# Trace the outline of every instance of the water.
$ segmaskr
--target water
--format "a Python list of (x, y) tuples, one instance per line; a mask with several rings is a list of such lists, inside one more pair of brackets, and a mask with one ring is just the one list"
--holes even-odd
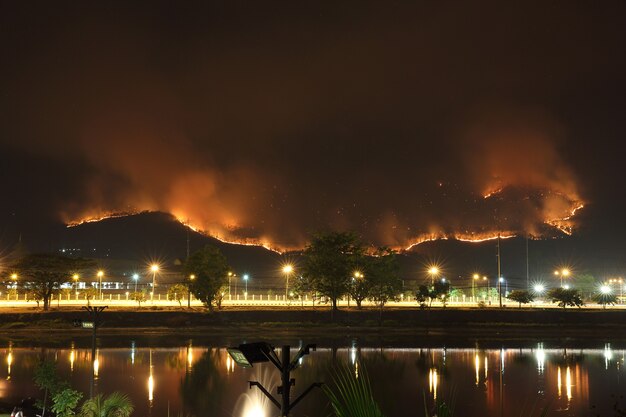
[[(369, 375), (375, 395), (387, 416), (424, 416), (424, 400), (429, 408), (436, 401), (453, 402), (457, 417), (535, 416), (549, 404), (550, 416), (614, 416), (614, 403), (621, 400), (622, 409), (626, 404), (621, 396), (626, 394), (624, 363), (625, 351), (608, 343), (591, 344), (584, 347), (555, 345), (531, 342), (515, 346), (466, 346), (462, 343), (429, 347), (409, 346), (389, 348), (360, 345), (357, 341), (333, 348), (321, 346), (303, 359), (302, 364), (291, 376), (296, 378), (295, 397), (313, 382), (331, 380), (329, 370), (337, 363), (346, 363), (354, 373), (362, 377), (365, 368)], [(179, 343), (170, 336), (147, 341), (104, 338), (98, 350), (93, 388), (95, 392), (108, 393), (118, 390), (129, 394), (136, 408), (135, 416), (214, 416), (267, 417), (279, 415), (278, 410), (256, 388), (248, 389), (248, 380), (259, 381), (275, 395), (280, 376), (271, 364), (257, 364), (251, 370), (237, 367), (226, 352), (224, 343), (211, 343), (183, 339)], [(32, 382), (33, 369), (41, 355), (57, 360), (59, 374), (88, 397), (91, 387), (92, 365), (88, 343), (60, 342), (43, 347), (40, 343), (6, 342), (0, 349), (0, 402), (13, 402), (23, 397), (39, 395)], [(317, 388), (293, 410), (293, 416), (327, 416), (331, 412), (323, 394)], [(298, 344), (292, 342), (294, 356)]]

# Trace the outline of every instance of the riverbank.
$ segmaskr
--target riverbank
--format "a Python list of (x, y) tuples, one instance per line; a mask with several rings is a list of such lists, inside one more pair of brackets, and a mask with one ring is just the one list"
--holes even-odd
[[(99, 331), (99, 335), (162, 334), (207, 335), (249, 335), (255, 337), (266, 335), (304, 336), (311, 334), (330, 336), (336, 335), (375, 336), (452, 334), (473, 337), (498, 335), (504, 337), (554, 336), (559, 337), (621, 337), (626, 339), (626, 312), (619, 310), (563, 309), (481, 309), (477, 308), (385, 309), (382, 314), (376, 309), (341, 309), (333, 313), (327, 308), (228, 308), (210, 313), (203, 309), (169, 308), (144, 307), (139, 309), (107, 309), (102, 314), (102, 324)], [(86, 335), (90, 330), (74, 327), (75, 320), (90, 320), (89, 314), (83, 310), (72, 308), (59, 308), (45, 312), (31, 309), (0, 309), (0, 333), (5, 334), (37, 334), (48, 337), (53, 333)]]

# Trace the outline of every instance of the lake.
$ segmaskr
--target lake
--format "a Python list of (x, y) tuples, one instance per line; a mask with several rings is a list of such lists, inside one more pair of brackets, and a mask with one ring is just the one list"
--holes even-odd
[[(387, 416), (424, 416), (424, 401), (430, 408), (436, 400), (451, 403), (457, 408), (455, 415), (467, 417), (538, 416), (544, 407), (549, 406), (551, 416), (613, 416), (616, 400), (623, 409), (626, 390), (626, 374), (624, 370), (625, 348), (607, 342), (563, 343), (534, 341), (522, 342), (451, 342), (428, 346), (397, 343), (390, 347), (370, 342), (366, 344), (355, 340), (347, 342), (323, 344), (304, 358), (292, 375), (297, 381), (292, 391), (292, 399), (314, 382), (331, 382), (333, 368), (342, 364), (361, 378), (368, 373), (374, 394)], [(136, 408), (135, 416), (212, 416), (267, 417), (280, 415), (278, 409), (256, 388), (248, 389), (248, 381), (259, 381), (275, 396), (280, 376), (271, 363), (255, 364), (253, 368), (239, 368), (224, 348), (242, 341), (224, 340), (182, 339), (178, 336), (157, 336), (146, 339), (108, 336), (99, 340), (95, 364), (92, 363), (89, 341), (84, 339), (47, 343), (18, 341), (6, 341), (0, 348), (0, 402), (15, 402), (24, 397), (39, 395), (31, 379), (37, 362), (43, 356), (57, 360), (59, 375), (88, 396), (91, 390), (97, 393), (125, 392), (130, 396)], [(327, 416), (331, 412), (324, 395), (319, 389), (314, 389), (292, 412), (292, 416)], [(301, 342), (290, 339), (294, 356)], [(316, 343), (314, 339), (303, 343)]]

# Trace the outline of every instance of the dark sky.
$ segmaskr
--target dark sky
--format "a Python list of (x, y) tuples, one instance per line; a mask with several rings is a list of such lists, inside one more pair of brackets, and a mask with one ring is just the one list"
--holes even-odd
[[(626, 5), (623, 1), (457, 2), (236, 2), (42, 2), (0, 0), (0, 184), (1, 188), (0, 239), (6, 246), (19, 234), (52, 236), (63, 222), (114, 211), (155, 210), (169, 212), (223, 238), (260, 240), (285, 249), (304, 244), (309, 233), (321, 229), (353, 229), (370, 242), (402, 247), (426, 237), (456, 236), (474, 238), (513, 233), (553, 236), (562, 234), (553, 225), (588, 236), (626, 251), (623, 172), (626, 102)], [(571, 222), (562, 220), (581, 204), (586, 205)]]

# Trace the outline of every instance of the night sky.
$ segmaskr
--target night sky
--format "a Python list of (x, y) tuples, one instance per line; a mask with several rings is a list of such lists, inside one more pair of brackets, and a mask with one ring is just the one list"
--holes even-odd
[[(14, 245), (20, 232), (25, 239), (53, 238), (64, 222), (121, 211), (162, 210), (222, 238), (266, 242), (278, 248), (301, 248), (310, 232), (327, 229), (355, 230), (368, 242), (402, 248), (422, 239), (440, 237), (484, 238), (498, 235), (567, 236), (553, 225), (621, 254), (626, 253), (623, 142), (626, 131), (626, 5), (623, 1), (459, 2), (286, 2), (62, 2), (0, 1), (0, 187), (0, 250)], [(572, 220), (564, 220), (578, 206), (585, 205)]]

